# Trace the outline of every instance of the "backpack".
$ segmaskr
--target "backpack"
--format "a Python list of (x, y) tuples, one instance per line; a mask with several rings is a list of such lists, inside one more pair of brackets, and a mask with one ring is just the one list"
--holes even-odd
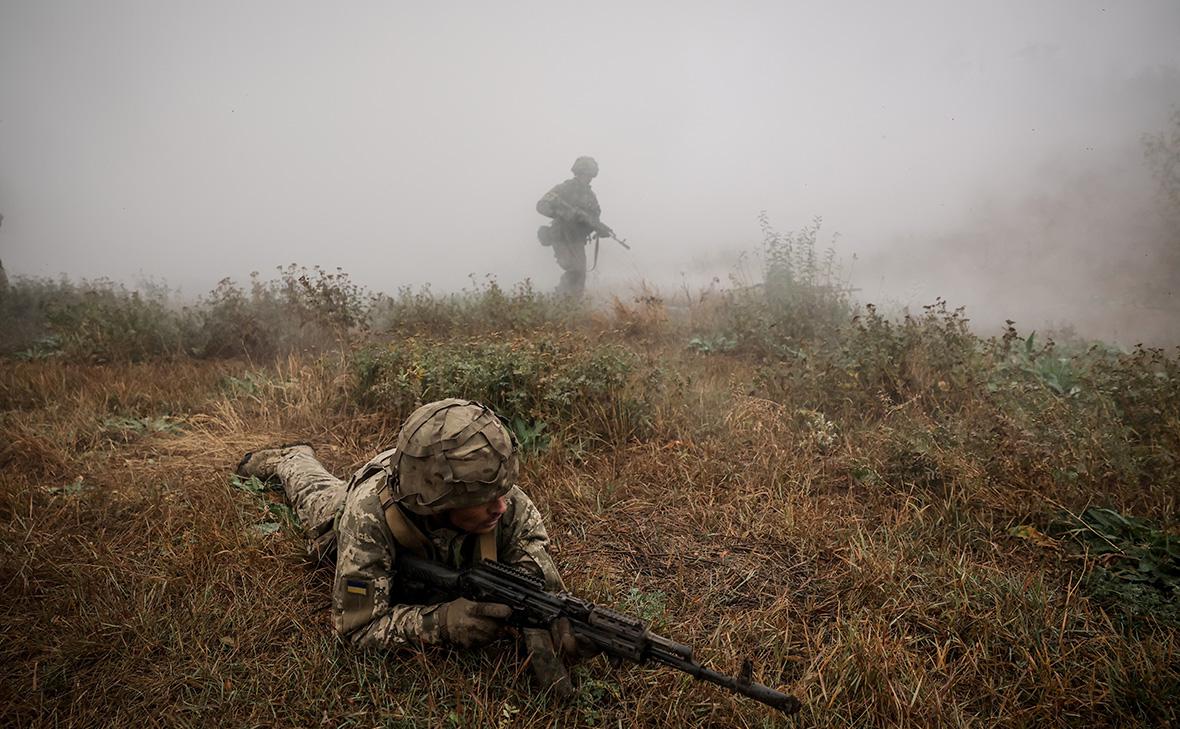
[(560, 236), (553, 223), (538, 227), (537, 236), (542, 246), (549, 247), (560, 240)]

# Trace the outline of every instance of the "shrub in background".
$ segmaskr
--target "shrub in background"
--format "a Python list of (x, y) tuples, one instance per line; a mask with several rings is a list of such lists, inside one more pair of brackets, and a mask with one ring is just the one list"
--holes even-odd
[(249, 293), (230, 279), (223, 279), (216, 288), (195, 307), (194, 314), (200, 322), (200, 338), (191, 347), (196, 355), (213, 357), (264, 356), (298, 350), (323, 350), (335, 347), (345, 347), (356, 338), (369, 331), (374, 312), (382, 306), (385, 298), (353, 283), (347, 274), (338, 269), (333, 273), (317, 267), (309, 269), (292, 264), (279, 268), (279, 278), (264, 282), (256, 272), (252, 274)]
[(344, 346), (368, 331), (373, 312), (385, 300), (352, 283), (346, 273), (290, 266), (279, 268), (279, 277), (265, 282), (254, 272), (248, 292), (227, 277), (213, 291), (190, 306), (182, 306), (166, 287), (148, 281), (135, 290), (104, 279), (74, 283), (64, 280), (16, 278), (0, 298), (0, 353), (25, 358), (60, 356), (70, 359), (134, 361), (152, 357), (263, 357), (290, 351)]
[(707, 332), (700, 336), (705, 340), (714, 339), (720, 333), (735, 339), (738, 351), (769, 358), (778, 358), (795, 354), (803, 343), (833, 334), (848, 321), (852, 311), (848, 286), (841, 278), (843, 272), (832, 247), (823, 252), (817, 251), (817, 241), (821, 223), (820, 219), (794, 233), (781, 233), (772, 227), (766, 215), (762, 213), (759, 218), (763, 234), (763, 282), (754, 286), (738, 287), (726, 295), (717, 317), (718, 332)]
[(546, 423), (550, 434), (574, 428), (616, 443), (646, 429), (651, 408), (647, 398), (650, 382), (639, 386), (633, 382), (640, 373), (636, 356), (622, 346), (585, 344), (568, 340), (517, 338), (507, 341), (474, 340), (441, 342), (411, 339), (384, 346), (373, 346), (358, 351), (353, 358), (353, 397), (362, 408), (383, 410), (401, 420), (422, 403), (445, 397), (460, 397), (479, 401), (495, 409), (508, 423), (519, 422), (518, 436), (537, 431), (539, 423)]
[(150, 282), (142, 283), (138, 291), (105, 279), (72, 283), (67, 280), (33, 279), (17, 277), (0, 300), (0, 352), (28, 359), (52, 356), (91, 360), (135, 360), (158, 356), (170, 356), (182, 352), (193, 333), (192, 319), (173, 305), (167, 287)]
[(461, 292), (443, 295), (433, 293), (428, 285), (415, 290), (411, 287), (401, 287), (395, 296), (379, 298), (371, 310), (373, 329), (384, 332), (448, 335), (457, 333), (465, 336), (478, 332), (501, 331), (527, 331), (555, 325), (573, 329), (584, 315), (580, 304), (567, 298), (538, 292), (527, 279), (508, 289), (501, 287), (494, 277), (488, 276), (481, 281), (472, 276), (472, 285)]
[(949, 310), (941, 299), (917, 316), (906, 315), (901, 323), (891, 322), (870, 305), (832, 336), (808, 341), (792, 354), (761, 368), (754, 384), (767, 398), (849, 419), (881, 418), (897, 405), (917, 400), (931, 413), (957, 406), (979, 396), (979, 387), (986, 378), (986, 359), (981, 353), (978, 339), (970, 332), (962, 310)]

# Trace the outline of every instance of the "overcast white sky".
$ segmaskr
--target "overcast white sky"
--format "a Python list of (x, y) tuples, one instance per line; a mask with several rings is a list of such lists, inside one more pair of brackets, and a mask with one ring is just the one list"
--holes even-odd
[[(493, 273), (508, 283), (530, 276), (547, 289), (559, 275), (550, 253), (537, 244), (535, 202), (583, 153), (597, 157), (602, 171), (595, 184), (607, 222), (631, 240), (634, 251), (606, 248), (598, 286), (646, 277), (672, 287), (681, 275), (722, 274), (735, 252), (758, 247), (760, 209), (785, 231), (823, 215), (868, 296), (915, 304), (963, 292), (945, 262), (914, 278), (928, 252), (956, 240), (976, 251), (1006, 244), (986, 232), (995, 218), (1014, 218), (994, 235), (1020, 238), (1026, 255), (1097, 226), (1080, 219), (1061, 231), (1023, 225), (1028, 200), (1065, 199), (1079, 186), (1114, 179), (1126, 203), (1102, 219), (1139, 216), (1149, 203), (1139, 138), (1163, 130), (1180, 98), (1180, 2), (1138, 2), (631, 2), (561, 3), (60, 2), (0, 0), (0, 257), (10, 274), (162, 279), (196, 296), (220, 279), (293, 262), (343, 268), (361, 283), (384, 290), (428, 282), (440, 290), (463, 287), (469, 274)], [(1063, 203), (1065, 215), (1094, 208)]]

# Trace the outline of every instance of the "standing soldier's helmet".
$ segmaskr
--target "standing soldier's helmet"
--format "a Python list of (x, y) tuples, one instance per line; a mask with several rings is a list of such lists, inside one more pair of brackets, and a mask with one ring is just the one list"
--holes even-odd
[(592, 178), (597, 176), (599, 170), (597, 162), (591, 157), (583, 156), (576, 159), (571, 169), (575, 175), (585, 175)]
[(514, 486), (518, 473), (518, 461), (513, 437), (493, 411), (477, 402), (451, 398), (430, 403), (415, 410), (403, 425), (397, 441), (396, 469), (398, 482), (394, 492), (395, 501), (413, 513), (427, 515), (486, 503), (503, 495)]

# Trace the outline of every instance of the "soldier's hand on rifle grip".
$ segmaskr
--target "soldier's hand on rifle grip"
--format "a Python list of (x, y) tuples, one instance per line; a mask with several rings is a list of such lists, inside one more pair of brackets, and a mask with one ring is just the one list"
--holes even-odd
[(574, 633), (567, 618), (560, 618), (550, 626), (550, 632), (553, 644), (558, 652), (567, 663), (574, 664), (580, 663), (596, 655), (601, 652), (593, 642), (578, 636)]
[(574, 698), (576, 694), (568, 672), (563, 663), (548, 631), (538, 628), (526, 628), (521, 631), (528, 654), (528, 663), (537, 682), (541, 689), (551, 691), (560, 700), (566, 701)]
[(472, 648), (488, 644), (502, 635), (505, 629), (504, 621), (512, 615), (511, 608), (504, 604), (475, 602), (462, 597), (441, 605), (438, 611), (438, 617), (443, 639), (447, 642), (465, 648)]

